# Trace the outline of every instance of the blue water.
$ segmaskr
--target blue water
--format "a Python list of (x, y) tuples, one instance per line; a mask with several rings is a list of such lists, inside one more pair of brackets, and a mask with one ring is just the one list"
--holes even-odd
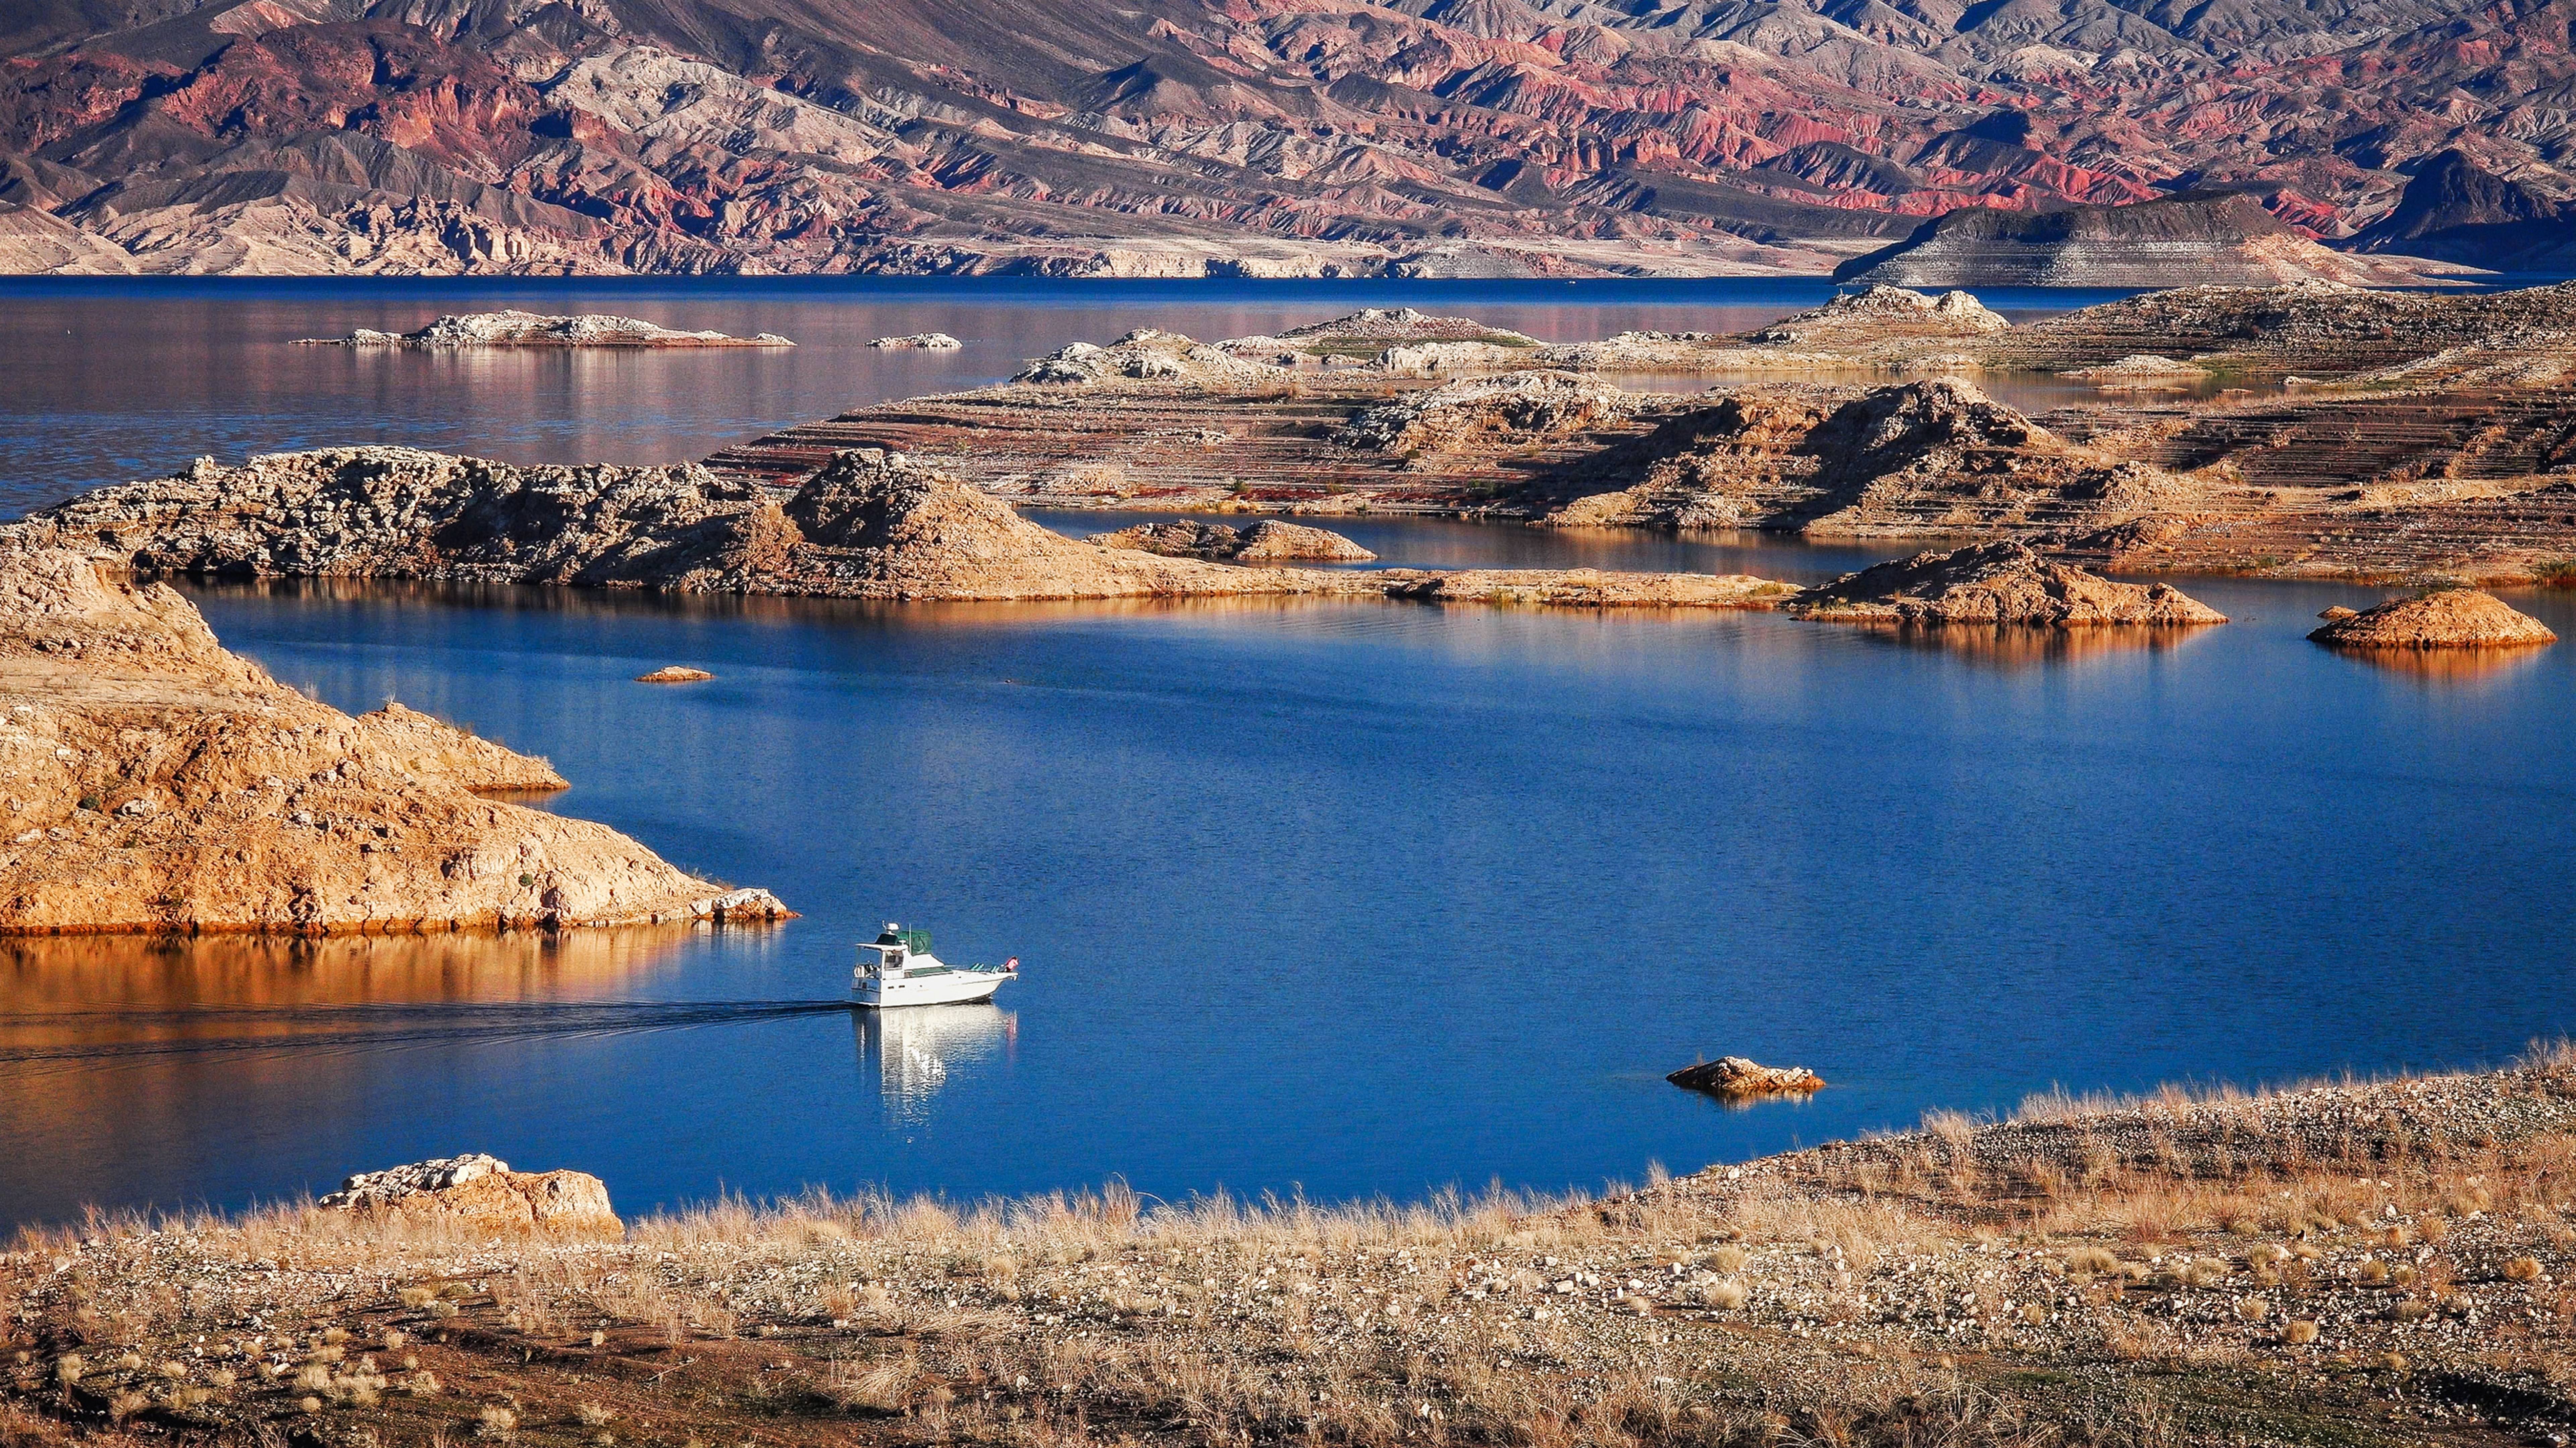
[[(1313, 604), (885, 608), (776, 601), (682, 604), (546, 592), (201, 592), (218, 633), (289, 681), (352, 710), (395, 696), (552, 759), (576, 784), (550, 807), (611, 823), (687, 866), (776, 889), (806, 916), (775, 931), (574, 942), (342, 942), (319, 948), (36, 941), (13, 951), (15, 993), (0, 1068), (0, 1216), (58, 1218), (83, 1201), (233, 1202), (329, 1185), (344, 1171), (469, 1149), (600, 1172), (625, 1206), (863, 1183), (976, 1197), (1124, 1179), (1163, 1198), (1216, 1189), (1408, 1197), (1442, 1185), (1591, 1186), (1913, 1121), (1925, 1108), (2006, 1109), (2027, 1092), (2489, 1063), (2569, 1026), (2564, 647), (2461, 676), (2385, 670), (2304, 643), (2313, 610), (2356, 590), (2202, 580), (2192, 590), (2240, 621), (2151, 645), (1934, 645), (1762, 615), (1608, 615)], [(829, 1000), (845, 988), (852, 940), (888, 918), (932, 929), (950, 958), (1025, 960), (1000, 1006), (900, 1022), (890, 1043), (847, 1014), (744, 1014), (743, 1003)], [(1816, 1067), (1834, 1084), (1809, 1103), (1729, 1111), (1660, 1080), (1693, 1058), (1729, 1052)], [(101, 1002), (179, 1015), (37, 1031), (38, 1014)], [(567, 1002), (719, 1002), (698, 1021), (568, 1011)], [(719, 679), (679, 690), (628, 682), (664, 662), (704, 663)], [(2518, 601), (2569, 632), (2576, 609), (2548, 594)], [(410, 1014), (350, 1017), (353, 1001), (409, 1003)], [(1463, 547), (1441, 524), (1420, 527), (1425, 551)]]
[[(2005, 1109), (2028, 1092), (2490, 1063), (2575, 1024), (2567, 980), (2570, 646), (2436, 672), (2389, 670), (2307, 645), (2313, 612), (2370, 590), (2185, 579), (2237, 623), (2150, 643), (2038, 638), (1926, 643), (1761, 615), (1624, 615), (1313, 603), (878, 608), (771, 600), (676, 602), (533, 590), (214, 590), (195, 595), (225, 641), (346, 710), (397, 697), (554, 760), (576, 786), (545, 806), (606, 822), (711, 877), (774, 888), (806, 915), (776, 930), (326, 942), (49, 940), (0, 943), (0, 1223), (73, 1217), (84, 1204), (233, 1205), (331, 1186), (346, 1172), (468, 1150), (600, 1172), (626, 1209), (826, 1184), (984, 1195), (1126, 1180), (1163, 1198), (1216, 1189), (1410, 1197), (1443, 1185), (1591, 1186), (1914, 1121), (1925, 1108)], [(1272, 330), (1368, 304), (1462, 311), (1551, 338), (1754, 324), (1823, 296), (1822, 284), (985, 285), (464, 283), (0, 283), (0, 511), (211, 452), (382, 439), (511, 456), (672, 460), (857, 401), (985, 380), (1064, 342), (1156, 324), (1209, 336)], [(285, 342), (503, 302), (799, 336), (795, 353), (426, 356), (288, 347)], [(1879, 557), (1869, 550), (1359, 518), (1347, 530), (1395, 564), (1586, 564), (1825, 577)], [(942, 955), (1027, 962), (999, 1006), (865, 1021), (841, 1009), (853, 941), (889, 917), (934, 931)], [(1731, 1111), (1663, 1083), (1669, 1069), (1724, 1052), (1816, 1067), (1834, 1084), (1810, 1102)], [(970, 341), (948, 357), (868, 352), (868, 336), (937, 328)], [(651, 689), (631, 676), (670, 662), (713, 668), (712, 684)], [(2514, 601), (2576, 637), (2576, 600), (2554, 592)], [(1069, 533), (1136, 519), (1043, 514)]]

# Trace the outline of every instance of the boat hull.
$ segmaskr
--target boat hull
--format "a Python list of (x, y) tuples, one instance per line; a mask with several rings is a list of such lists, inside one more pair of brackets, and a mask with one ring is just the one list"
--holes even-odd
[(887, 1009), (914, 1006), (974, 1003), (991, 1000), (1001, 985), (1014, 977), (1008, 972), (952, 971), (938, 975), (887, 981), (865, 977), (854, 986), (852, 995), (861, 1007)]

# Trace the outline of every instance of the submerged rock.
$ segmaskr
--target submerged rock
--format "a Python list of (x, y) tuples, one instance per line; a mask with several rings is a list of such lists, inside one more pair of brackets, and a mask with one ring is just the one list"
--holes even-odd
[(506, 1163), (484, 1153), (405, 1165), (347, 1177), (341, 1189), (319, 1199), (317, 1207), (356, 1214), (373, 1222), (420, 1226), (446, 1226), (481, 1235), (616, 1238), (624, 1235), (624, 1225), (613, 1211), (604, 1182), (590, 1174), (567, 1170), (538, 1173), (514, 1172)]
[(1095, 537), (1090, 541), (1109, 548), (1131, 549), (1166, 557), (1184, 557), (1239, 563), (1303, 561), (1366, 562), (1378, 556), (1343, 536), (1327, 530), (1266, 519), (1241, 530), (1225, 524), (1186, 521), (1143, 525)]
[(1947, 553), (1926, 552), (1877, 566), (1808, 590), (1783, 606), (1788, 613), (1819, 620), (1862, 623), (2030, 625), (2064, 628), (2121, 624), (2192, 625), (2225, 623), (2227, 618), (2166, 584), (2134, 585), (2104, 579), (2083, 569), (2046, 560), (2022, 544), (2006, 541), (1971, 546)]
[(638, 319), (602, 314), (552, 316), (506, 309), (500, 312), (443, 316), (414, 332), (396, 334), (360, 328), (344, 339), (305, 339), (303, 345), (424, 348), (513, 347), (701, 348), (794, 346), (791, 340), (767, 332), (745, 339), (717, 332), (672, 329)]
[(2368, 610), (2336, 617), (2307, 636), (2312, 640), (2344, 649), (2454, 649), (2511, 648), (2550, 644), (2558, 637), (2546, 626), (2483, 591), (2462, 588), (2444, 590), (2384, 603)]
[(1724, 1096), (1746, 1096), (1813, 1092), (1828, 1084), (1813, 1071), (1803, 1067), (1765, 1067), (1745, 1057), (1727, 1056), (1716, 1061), (1695, 1064), (1668, 1074), (1667, 1080), (1682, 1087)]

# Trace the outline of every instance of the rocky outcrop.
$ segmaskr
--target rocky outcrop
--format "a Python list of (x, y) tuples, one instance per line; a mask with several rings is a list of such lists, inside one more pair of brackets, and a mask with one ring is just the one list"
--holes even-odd
[(221, 647), (191, 605), (164, 585), (139, 586), (81, 553), (0, 538), (0, 836), (0, 933), (263, 931), (325, 933), (773, 918), (786, 911), (763, 891), (730, 892), (677, 870), (607, 827), (488, 798), (480, 792), (561, 786), (552, 769), (397, 705), (355, 719), (285, 688)]
[(1746, 1097), (1786, 1094), (1810, 1094), (1827, 1084), (1818, 1074), (1804, 1067), (1765, 1067), (1745, 1057), (1727, 1056), (1713, 1062), (1697, 1063), (1668, 1074), (1667, 1080), (1679, 1086), (1727, 1097)]
[(2106, 391), (2140, 391), (2188, 389), (2211, 376), (2207, 368), (2155, 354), (2141, 353), (2126, 356), (2107, 363), (2062, 371), (2057, 375), (2072, 380), (2087, 381)]
[[(779, 502), (758, 485), (721, 478), (697, 467), (526, 468), (398, 448), (359, 448), (257, 457), (235, 469), (202, 463), (171, 477), (98, 490), (17, 524), (21, 537), (76, 548), (101, 562), (147, 574), (388, 578), (915, 600), (989, 601), (1292, 594), (1352, 597), (1406, 596), (1429, 575), (1247, 565), (1287, 556), (1349, 558), (1348, 540), (1300, 526), (1265, 521), (1234, 537), (1234, 564), (1072, 540), (1020, 517), (1010, 507), (904, 455), (866, 448), (843, 451)], [(1600, 584), (1558, 591), (1566, 603), (1616, 603), (1622, 590), (1656, 602), (1742, 607), (1734, 591), (1658, 575), (1603, 574)]]
[(643, 320), (603, 314), (552, 316), (509, 310), (500, 312), (443, 316), (414, 332), (397, 334), (361, 329), (341, 339), (308, 339), (304, 345), (438, 349), (519, 347), (536, 348), (623, 348), (668, 349), (794, 346), (789, 339), (766, 332), (744, 339), (712, 331), (676, 330)]
[(2333, 647), (2361, 650), (2509, 649), (2554, 643), (2557, 635), (2545, 625), (2483, 591), (2456, 587), (2392, 601), (2330, 620), (2307, 637)]
[(673, 664), (637, 677), (636, 682), (652, 684), (672, 684), (698, 682), (714, 679), (715, 675), (708, 671)]
[(958, 339), (945, 333), (929, 332), (874, 338), (866, 344), (870, 348), (880, 350), (954, 351), (962, 349), (963, 343)]
[(1343, 447), (1418, 460), (1425, 456), (1471, 449), (1515, 448), (1570, 438), (1622, 421), (1648, 403), (1648, 398), (1580, 374), (1546, 369), (1461, 381), (1410, 394), (1357, 414), (1334, 435)]
[(321, 1197), (315, 1205), (326, 1210), (350, 1213), (372, 1226), (449, 1232), (476, 1237), (534, 1237), (619, 1240), (626, 1229), (612, 1208), (604, 1182), (590, 1174), (568, 1170), (539, 1173), (514, 1172), (506, 1163), (484, 1153), (422, 1162), (349, 1176), (340, 1190)]
[(499, 793), (542, 793), (568, 788), (568, 783), (545, 759), (529, 757), (390, 700), (381, 709), (359, 717), (359, 722), (370, 727), (373, 738), (391, 751), (402, 767), (417, 775), (444, 775), (471, 791)]
[(2010, 330), (2010, 323), (1964, 290), (1949, 290), (1936, 297), (1901, 286), (1871, 285), (1859, 291), (1838, 295), (1825, 305), (1789, 316), (1751, 334), (1749, 341), (1764, 346), (1872, 350), (1893, 339), (1967, 340), (1988, 337)]
[(2254, 197), (2234, 192), (2192, 192), (2154, 201), (2038, 212), (2007, 211), (1981, 205), (1961, 208), (1923, 225), (1904, 241), (1837, 266), (1835, 280), (1922, 287), (2040, 286), (2165, 287), (2207, 282), (2241, 285), (2286, 283), (2311, 278), (2377, 285), (2417, 284), (2446, 275), (2441, 264), (2348, 256), (2326, 249), (2273, 216)]
[(1589, 569), (1556, 570), (1473, 570), (1451, 573), (1393, 570), (1381, 574), (1389, 598), (1435, 603), (1604, 608), (1767, 608), (1796, 594), (1795, 586), (1745, 575), (1665, 574), (1620, 573)]
[(1801, 617), (1839, 622), (1920, 625), (2023, 625), (2062, 628), (2126, 625), (2186, 626), (2225, 623), (2224, 617), (2166, 584), (2138, 585), (2109, 581), (2077, 567), (2051, 562), (2016, 542), (1995, 542), (1944, 553), (1927, 552), (1870, 568), (1806, 591), (1782, 605), (1785, 611)]
[(2057, 519), (2109, 521), (2188, 504), (2198, 486), (2157, 469), (2072, 445), (1963, 381), (1936, 379), (1867, 389), (1769, 386), (1729, 390), (1673, 415), (1653, 431), (1564, 468), (1549, 485), (1574, 496), (1546, 513), (1551, 525), (1769, 529), (1839, 537), (1899, 537), (2012, 529)]
[(1288, 375), (1279, 366), (1246, 358), (1173, 332), (1139, 328), (1107, 346), (1076, 342), (1034, 361), (1011, 379), (1011, 383), (1060, 389), (1182, 383), (1233, 388)]
[(1130, 549), (1167, 557), (1184, 557), (1243, 564), (1299, 561), (1370, 562), (1378, 556), (1336, 532), (1265, 519), (1246, 528), (1206, 522), (1175, 522), (1145, 525), (1096, 536), (1089, 540), (1104, 547)]

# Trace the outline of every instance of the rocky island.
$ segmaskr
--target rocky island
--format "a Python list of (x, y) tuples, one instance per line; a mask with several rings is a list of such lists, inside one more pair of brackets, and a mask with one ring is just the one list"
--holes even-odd
[[(1159, 524), (1098, 540), (1072, 540), (1018, 516), (1009, 506), (912, 457), (869, 447), (845, 450), (789, 491), (698, 467), (525, 467), (398, 448), (370, 447), (257, 457), (234, 469), (203, 461), (181, 474), (97, 490), (12, 525), (26, 538), (145, 576), (366, 578), (953, 602), (1267, 596), (1525, 606), (1768, 609), (1793, 600), (1794, 586), (1749, 576), (1564, 570), (1342, 570), (1281, 566), (1277, 560), (1353, 561), (1367, 552), (1325, 530), (1267, 520), (1240, 532), (1228, 525)], [(2134, 619), (2095, 618), (2057, 596), (2070, 590), (2098, 603), (2126, 590), (2069, 566), (2047, 565), (2041, 584), (1989, 591), (1985, 622), (2063, 627), (2100, 622), (2208, 622), (2170, 588), (2130, 590), (2159, 601)]]
[(413, 332), (395, 334), (361, 328), (343, 339), (306, 339), (298, 345), (404, 348), (431, 350), (474, 348), (590, 348), (673, 349), (795, 346), (789, 339), (765, 332), (745, 339), (711, 331), (676, 330), (638, 319), (602, 314), (551, 316), (507, 309), (501, 312), (443, 316)]
[[(908, 400), (786, 429), (707, 459), (717, 476), (789, 490), (853, 446), (938, 457), (943, 471), (997, 499), (1053, 507), (1281, 514), (1424, 513), (1581, 527), (1740, 528), (1825, 539), (2011, 539), (2066, 563), (2121, 570), (2528, 584), (2575, 552), (2576, 284), (2450, 295), (2370, 290), (2313, 279), (2290, 285), (2201, 286), (2139, 296), (2016, 325), (1964, 294), (1871, 288), (1743, 334), (1633, 333), (1593, 342), (1541, 346), (1462, 319), (1365, 312), (1276, 336), (1204, 342), (1162, 331), (1064, 348), (999, 386)], [(2000, 383), (2065, 378), (2112, 391), (2029, 410), (1997, 399)], [(1655, 391), (1631, 385), (1639, 373), (1710, 378), (1705, 392)]]
[(2511, 649), (2554, 643), (2557, 637), (2550, 628), (2485, 592), (2464, 588), (2450, 588), (2390, 601), (2363, 611), (2342, 610), (2309, 636), (2312, 640), (2339, 648), (2360, 650)]
[(300, 695), (221, 647), (194, 608), (166, 585), (138, 585), (81, 553), (0, 538), (0, 933), (274, 931), (313, 934), (778, 918), (786, 909), (762, 890), (732, 890), (674, 869), (641, 845), (601, 825), (523, 807), (491, 796), (564, 785), (549, 766), (395, 704), (356, 719)]
[[(1119, 1187), (1022, 1203), (813, 1198), (616, 1218), (594, 1178), (467, 1157), (359, 1177), (326, 1204), (26, 1232), (0, 1260), (0, 1424), (30, 1446), (92, 1441), (1022, 1443), (1039, 1431), (1189, 1443), (1554, 1442), (1689, 1448), (1758, 1444), (2364, 1445), (2545, 1443), (2571, 1426), (2565, 1163), (2576, 1149), (2576, 1061), (2545, 1048), (2505, 1070), (2256, 1092), (2166, 1092), (2127, 1101), (2036, 1097), (1999, 1122), (1936, 1113), (1919, 1128), (1724, 1166), (1597, 1197), (1494, 1196), (1413, 1207), (1151, 1203)], [(567, 1211), (541, 1217), (534, 1186), (549, 1181)]]

